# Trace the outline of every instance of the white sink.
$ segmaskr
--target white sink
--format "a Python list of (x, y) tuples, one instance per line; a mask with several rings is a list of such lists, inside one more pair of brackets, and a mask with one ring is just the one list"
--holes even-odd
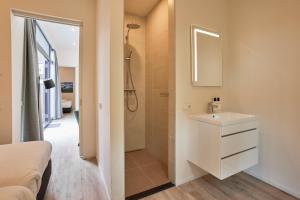
[(221, 112), (223, 113), (209, 114), (194, 114), (190, 116), (192, 119), (203, 122), (216, 125), (223, 126), (241, 123), (251, 121), (256, 120), (256, 117), (253, 115), (244, 114), (229, 112)]
[(222, 112), (224, 113), (210, 114), (195, 114), (191, 116), (188, 143), (189, 145), (188, 160), (197, 166), (209, 173), (222, 180), (257, 164), (258, 162), (258, 124), (254, 115), (243, 114), (228, 112)]

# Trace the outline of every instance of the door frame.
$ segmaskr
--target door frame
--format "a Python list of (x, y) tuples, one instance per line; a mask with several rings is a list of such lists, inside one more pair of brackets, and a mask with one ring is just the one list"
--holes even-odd
[(83, 129), (82, 122), (83, 122), (82, 117), (82, 93), (83, 89), (82, 85), (83, 81), (82, 82), (83, 72), (83, 58), (83, 22), (79, 20), (70, 19), (52, 16), (44, 14), (36, 13), (33, 12), (16, 9), (11, 9), (11, 15), (26, 18), (32, 18), (32, 19), (55, 23), (67, 25), (76, 26), (79, 28), (79, 101), (79, 140), (80, 144), (79, 147), (80, 153), (80, 157), (84, 159), (85, 157), (83, 151), (84, 147), (83, 146), (84, 143), (82, 142), (84, 139), (83, 132), (82, 127)]
[[(168, 177), (171, 182), (176, 185), (176, 128), (176, 106), (175, 108), (176, 99), (175, 90), (176, 86), (175, 82), (176, 78), (176, 68), (175, 64), (176, 56), (175, 47), (174, 49), (176, 43), (175, 39), (175, 0), (167, 0), (168, 4), (168, 21), (169, 19), (168, 25), (169, 49), (169, 53), (168, 58), (169, 62), (168, 83), (169, 87), (168, 92), (169, 92), (168, 107), (169, 111), (168, 112), (168, 165)], [(124, 154), (125, 152), (125, 117), (123, 117), (124, 123), (124, 130), (123, 134), (124, 142), (123, 140), (124, 148)], [(123, 13), (123, 27), (125, 20), (125, 10)], [(125, 1), (123, 1), (123, 5), (125, 6)], [(125, 164), (123, 169), (125, 172)], [(123, 40), (124, 40), (124, 33), (123, 35)], [(170, 160), (172, 158), (175, 160)], [(123, 41), (123, 45), (125, 42)], [(123, 74), (124, 76), (124, 71)], [(124, 89), (124, 84), (123, 87)], [(125, 163), (125, 158), (124, 161)]]

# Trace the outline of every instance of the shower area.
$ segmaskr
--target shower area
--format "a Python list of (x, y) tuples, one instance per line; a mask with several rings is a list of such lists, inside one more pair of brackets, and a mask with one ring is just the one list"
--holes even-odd
[(168, 0), (125, 0), (124, 35), (124, 87), (125, 149), (125, 194), (128, 199), (134, 199), (143, 192), (170, 185), (168, 165), (168, 102), (169, 90), (168, 86), (169, 70), (169, 54), (168, 31)]

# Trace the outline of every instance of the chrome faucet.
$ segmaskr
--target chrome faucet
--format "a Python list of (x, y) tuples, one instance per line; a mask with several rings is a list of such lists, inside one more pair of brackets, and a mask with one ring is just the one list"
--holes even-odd
[(215, 114), (215, 109), (219, 106), (217, 105), (213, 102), (210, 102), (208, 105), (208, 112), (213, 114), (214, 112)]
[(214, 112), (215, 114), (218, 109), (219, 111), (221, 106), (220, 103), (220, 98), (218, 97), (214, 97), (211, 102), (208, 103), (208, 113), (214, 114)]

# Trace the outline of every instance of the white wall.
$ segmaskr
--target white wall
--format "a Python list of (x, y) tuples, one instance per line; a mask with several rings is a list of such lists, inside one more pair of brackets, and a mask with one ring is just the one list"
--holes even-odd
[(111, 115), (111, 155), (112, 163), (111, 161), (112, 171), (112, 199), (114, 200), (125, 199), (125, 175), (124, 170), (125, 166), (124, 143), (124, 97), (123, 93), (124, 87), (123, 73), (124, 75), (123, 64), (124, 59), (123, 52), (123, 32), (124, 10), (124, 2), (121, 0), (110, 0), (111, 4), (111, 36), (110, 63), (111, 61), (110, 70), (110, 88), (111, 94), (110, 92), (111, 103), (110, 107)]
[[(180, 184), (200, 176), (204, 174), (204, 172), (187, 161), (188, 149), (189, 149), (187, 138), (188, 140), (190, 126), (188, 116), (190, 112), (207, 112), (207, 104), (211, 99), (212, 96), (220, 96), (223, 102), (227, 102), (227, 91), (228, 83), (224, 81), (223, 87), (193, 87), (191, 83), (191, 68), (190, 33), (190, 25), (193, 24), (215, 30), (221, 34), (222, 38), (223, 52), (223, 61), (224, 77), (227, 78), (226, 70), (228, 67), (228, 49), (227, 10), (228, 2), (225, 0), (189, 0), (188, 3), (184, 0), (175, 0), (175, 38), (176, 36), (175, 44), (176, 58), (175, 62), (176, 78), (176, 87), (175, 91), (176, 97), (176, 107), (175, 148), (175, 159), (176, 165), (175, 170), (176, 180), (176, 184)], [(192, 110), (188, 112), (184, 112), (184, 106), (189, 103), (192, 107)], [(227, 105), (223, 105), (225, 110)]]
[(296, 0), (288, 0), (284, 1), (280, 0), (230, 0), (230, 44), (231, 62), (229, 76), (224, 82), (230, 82), (230, 93), (228, 101), (230, 110), (238, 112), (255, 114), (258, 118), (260, 126), (260, 160), (258, 165), (250, 170), (252, 174), (300, 198), (300, 161), (299, 157), (300, 147), (299, 143), (300, 139), (300, 126), (299, 121), (300, 103), (300, 92), (299, 88), (300, 82), (299, 76), (300, 72), (300, 26), (299, 22), (300, 16), (300, 1)]
[(21, 121), (22, 99), (22, 85), (23, 57), (24, 34), (24, 18), (12, 16), (11, 20), (12, 26), (11, 24), (11, 28), (12, 56), (12, 92), (12, 106), (13, 104), (12, 111), (12, 116), (14, 120), (14, 126), (12, 126), (12, 143), (20, 142), (21, 137), (20, 132), (21, 134)]
[(127, 45), (125, 45), (124, 52), (124, 57), (129, 56), (129, 52), (128, 48), (133, 51), (132, 55), (131, 60), (124, 60), (124, 86), (128, 80), (128, 84), (131, 88), (130, 79), (128, 76), (129, 65), (131, 65), (131, 70), (133, 81), (135, 86), (136, 92), (138, 99), (138, 109), (136, 112), (132, 112), (127, 109), (127, 99), (128, 101), (130, 108), (134, 108), (136, 102), (133, 93), (128, 93), (128, 99), (126, 97), (126, 93), (124, 94), (125, 100), (125, 151), (130, 151), (137, 150), (145, 148), (145, 133), (146, 135), (145, 126), (145, 97), (146, 93), (145, 88), (146, 80), (146, 66), (145, 62), (146, 57), (145, 36), (145, 18), (132, 15), (128, 14), (125, 14), (124, 25), (124, 37), (127, 33), (128, 29), (126, 25), (132, 23), (140, 24), (140, 28), (131, 30), (129, 34), (129, 40)]
[(98, 137), (97, 142), (98, 143), (97, 154), (98, 160), (100, 164), (100, 172), (104, 178), (109, 198), (117, 200), (125, 198), (124, 185), (124, 115), (124, 100), (123, 91), (124, 87), (123, 72), (123, 27), (124, 9), (123, 0), (97, 0), (97, 8), (96, 6), (97, 20), (96, 22), (97, 32), (96, 36), (97, 40), (97, 121), (97, 133)]
[(96, 66), (97, 74), (96, 78), (97, 92), (97, 123), (96, 121), (97, 129), (97, 158), (99, 165), (99, 169), (105, 183), (106, 188), (105, 189), (109, 199), (111, 195), (111, 153), (110, 146), (111, 148), (110, 131), (110, 68), (110, 21), (109, 2), (106, 0), (98, 0), (96, 10), (96, 40), (97, 44), (96, 47), (96, 55), (97, 59)]
[[(300, 151), (298, 142), (300, 138), (299, 131), (300, 127), (298, 121), (300, 95), (298, 91), (299, 81), (299, 70), (300, 26), (296, 19), (300, 18), (299, 10), (300, 2), (296, 0), (281, 1), (277, 0), (251, 0), (245, 1), (235, 0), (191, 1), (187, 4), (181, 0), (176, 0), (176, 97), (176, 183), (179, 184), (203, 174), (197, 167), (187, 164), (186, 157), (188, 153), (186, 143), (190, 126), (187, 117), (188, 112), (183, 112), (183, 105), (192, 104), (192, 112), (206, 112), (207, 103), (213, 95), (220, 95), (223, 101), (223, 110), (255, 114), (258, 118), (260, 126), (260, 160), (259, 165), (247, 171), (257, 177), (300, 198), (300, 171), (300, 163), (296, 153)], [(189, 27), (190, 23), (216, 30), (221, 33), (223, 40), (223, 87), (219, 88), (199, 87), (192, 87), (190, 83), (190, 54)]]
[[(32, 12), (41, 13), (46, 15), (78, 20), (83, 22), (82, 33), (83, 33), (82, 48), (82, 80), (82, 106), (81, 119), (82, 123), (81, 130), (82, 135), (81, 146), (81, 153), (83, 157), (94, 157), (96, 153), (95, 142), (96, 135), (95, 126), (95, 44), (95, 0), (80, 0), (76, 1), (68, 0), (55, 0), (43, 2), (36, 0), (27, 0), (26, 2), (21, 0), (12, 1), (8, 0), (1, 0), (0, 13), (1, 34), (0, 41), (1, 46), (0, 51), (0, 124), (0, 144), (8, 143), (12, 143), (12, 122), (15, 121), (12, 114), (13, 97), (12, 78), (12, 63), (11, 40), (12, 36), (11, 29), (11, 9), (13, 8)], [(60, 9), (62, 8), (69, 8), (67, 9)]]

